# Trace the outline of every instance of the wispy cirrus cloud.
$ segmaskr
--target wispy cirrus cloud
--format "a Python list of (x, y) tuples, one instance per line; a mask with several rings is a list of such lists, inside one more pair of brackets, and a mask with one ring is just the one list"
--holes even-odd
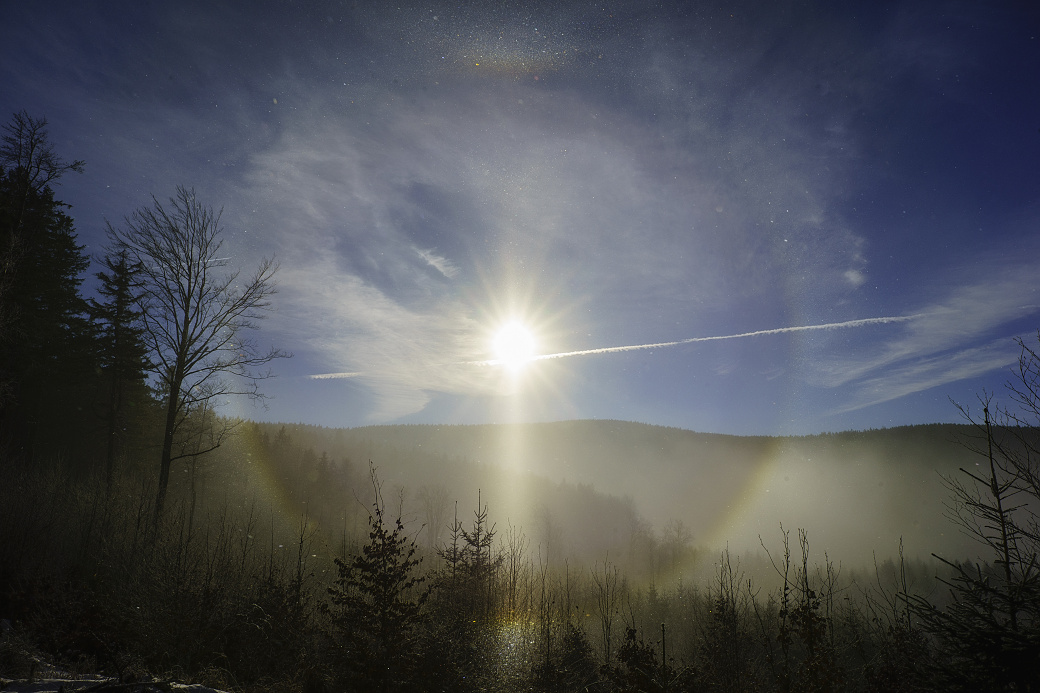
[(476, 347), (471, 336), (476, 330), (459, 305), (445, 299), (437, 308), (438, 319), (432, 319), (429, 313), (408, 308), (358, 277), (345, 273), (329, 258), (306, 268), (292, 267), (282, 273), (283, 294), (280, 298), (281, 308), (273, 326), (283, 334), (291, 334), (322, 364), (347, 370), (324, 375), (328, 378), (358, 377), (371, 401), (369, 417), (372, 421), (389, 420), (421, 410), (429, 401), (429, 392), (473, 392), (483, 385), (469, 372), (462, 372), (454, 364), (473, 357)]
[(414, 252), (428, 264), (449, 279), (456, 277), (460, 271), (459, 267), (445, 257), (438, 255), (433, 249), (421, 249), (413, 247)]
[(945, 297), (921, 308), (919, 318), (905, 324), (898, 335), (860, 348), (859, 355), (848, 358), (827, 357), (814, 364), (809, 376), (811, 384), (827, 388), (850, 388), (849, 401), (833, 413), (842, 413), (889, 401), (911, 394), (1006, 368), (1017, 361), (1020, 352), (1014, 338), (1028, 338), (1032, 327), (1027, 324), (1040, 313), (1040, 303), (1033, 303), (1040, 295), (1040, 265), (1027, 261), (1011, 265), (1004, 258), (982, 257), (971, 273), (983, 279), (953, 287)]
[[(580, 319), (610, 328), (598, 333), (607, 344), (651, 334), (675, 334), (677, 324), (697, 334), (700, 311), (745, 315), (744, 325), (776, 324), (775, 314), (809, 288), (824, 301), (838, 302), (860, 283), (847, 279), (864, 264), (859, 237), (826, 211), (830, 180), (815, 175), (813, 155), (771, 140), (808, 139), (793, 108), (773, 107), (771, 119), (719, 134), (698, 108), (686, 111), (686, 117), (649, 130), (629, 113), (574, 91), (545, 92), (519, 86), (503, 93), (484, 84), (455, 94), (453, 100), (396, 97), (392, 111), (376, 100), (331, 119), (325, 112), (343, 112), (343, 103), (331, 94), (313, 93), (316, 104), (296, 117), (268, 147), (252, 156), (244, 197), (260, 209), (266, 236), (279, 244), (281, 302), (292, 314), (316, 316), (301, 337), (316, 350), (313, 372), (365, 373), (364, 383), (382, 403), (373, 416), (381, 420), (407, 414), (429, 400), (428, 392), (482, 392), (487, 374), (458, 373), (456, 364), (481, 360), (479, 316), (511, 290), (562, 313), (587, 305)], [(638, 345), (606, 348), (607, 352), (654, 348)], [(708, 337), (674, 341), (674, 345), (717, 339)], [(750, 330), (738, 336), (775, 333)]]
[(833, 413), (838, 414), (853, 411), (954, 382), (984, 375), (993, 371), (1007, 368), (1018, 361), (1020, 351), (1012, 339), (1002, 338), (978, 347), (973, 347), (944, 354), (929, 354), (898, 365), (877, 376), (863, 378), (856, 383), (855, 393), (847, 404), (837, 408)]

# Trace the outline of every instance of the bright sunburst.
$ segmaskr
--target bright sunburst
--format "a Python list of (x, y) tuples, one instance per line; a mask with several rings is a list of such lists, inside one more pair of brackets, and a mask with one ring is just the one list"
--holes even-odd
[(497, 362), (512, 370), (517, 370), (534, 357), (536, 344), (533, 334), (527, 327), (518, 321), (512, 321), (503, 325), (494, 336), (492, 343), (492, 351)]

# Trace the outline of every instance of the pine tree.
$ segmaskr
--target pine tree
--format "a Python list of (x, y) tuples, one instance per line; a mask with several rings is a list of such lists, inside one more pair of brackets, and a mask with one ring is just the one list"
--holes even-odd
[(493, 659), (488, 656), (495, 638), (499, 603), (499, 574), (504, 558), (493, 551), (496, 528), (489, 522), (487, 505), (481, 505), (479, 496), (471, 529), (467, 530), (456, 515), (450, 530), (450, 543), (436, 552), (445, 565), (436, 577), (433, 607), (440, 628), (439, 643), (451, 665), (441, 674), (452, 690), (479, 690), (484, 683), (495, 676)]
[[(982, 445), (975, 448), (987, 461), (975, 470), (961, 470), (967, 480), (950, 478), (946, 480), (954, 498), (950, 505), (954, 519), (990, 553), (988, 562), (959, 562), (940, 558), (953, 572), (952, 577), (943, 581), (949, 589), (949, 603), (942, 609), (923, 597), (908, 596), (909, 604), (925, 630), (938, 642), (944, 665), (933, 674), (951, 690), (997, 690), (1040, 691), (1040, 538), (1037, 503), (1040, 497), (1037, 468), (1037, 422), (1021, 418), (1022, 414), (1005, 410), (1001, 412), (1005, 426), (996, 426), (991, 416), (989, 398), (983, 398), (983, 422), (978, 422)], [(1037, 353), (1023, 345), (1022, 382), (1008, 386), (1026, 412), (1038, 412), (1035, 383), (1030, 377), (1040, 366)]]
[(637, 636), (635, 628), (627, 627), (625, 638), (616, 655), (618, 664), (610, 672), (615, 692), (620, 693), (656, 693), (664, 690), (660, 678), (660, 667), (657, 661), (657, 654), (653, 647)]
[(98, 339), (99, 363), (103, 376), (101, 385), (104, 402), (106, 439), (105, 468), (106, 485), (110, 488), (113, 480), (115, 457), (125, 443), (132, 409), (148, 404), (146, 373), (150, 366), (141, 323), (139, 265), (130, 262), (124, 249), (105, 256), (102, 261), (105, 270), (95, 273), (100, 282), (97, 290), (104, 301), (89, 300), (91, 315), (99, 332)]
[[(90, 262), (77, 242), (72, 218), (64, 211), (68, 207), (55, 199), (51, 184), (68, 171), (82, 171), (83, 162), (66, 162), (56, 157), (47, 136), (45, 121), (20, 112), (5, 126), (0, 149), (0, 428), (10, 451), (28, 459), (45, 446), (55, 451), (84, 433), (86, 395), (93, 372), (93, 347), (86, 303), (80, 294), (81, 274)], [(45, 425), (49, 430), (45, 439), (40, 431)], [(53, 422), (63, 422), (56, 431)]]
[(1012, 404), (1001, 405), (985, 392), (980, 397), (982, 420), (961, 406), (965, 418), (977, 428), (977, 438), (965, 444), (982, 458), (975, 468), (961, 469), (961, 475), (945, 479), (951, 494), (950, 515), (965, 533), (975, 539), (983, 553), (975, 562), (953, 561), (939, 557), (952, 571), (952, 577), (943, 581), (948, 588), (949, 601), (943, 608), (920, 596), (906, 596), (910, 609), (937, 645), (939, 666), (929, 673), (948, 690), (995, 690), (1040, 691), (1040, 349), (1019, 338), (1020, 355), (1017, 368), (1005, 388)]
[(369, 541), (349, 563), (337, 558), (339, 577), (329, 591), (333, 607), (333, 620), (336, 636), (342, 649), (341, 666), (342, 683), (350, 690), (384, 692), (413, 689), (419, 647), (418, 634), (430, 588), (423, 588), (426, 578), (416, 574), (423, 560), (416, 556), (416, 543), (405, 536), (402, 519), (398, 517), (391, 525), (384, 518), (385, 509), (373, 471), (372, 476), (376, 491), (376, 500), (369, 518)]

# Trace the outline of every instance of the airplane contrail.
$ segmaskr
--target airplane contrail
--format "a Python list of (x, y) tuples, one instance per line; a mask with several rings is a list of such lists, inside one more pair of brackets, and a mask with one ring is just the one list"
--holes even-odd
[[(785, 327), (728, 335), (689, 338), (680, 340), (648, 344), (598, 348), (534, 356), (529, 360), (542, 360), (584, 355), (602, 354), (669, 347), (692, 343), (725, 340), (795, 332), (817, 330), (831, 330), (875, 324), (883, 324), (909, 321), (927, 315), (923, 313), (905, 316), (866, 318), (834, 323)], [(479, 363), (498, 363), (496, 360)]]
[[(702, 342), (725, 340), (816, 330), (832, 330), (872, 325), (904, 322), (924, 317), (926, 312), (912, 315), (857, 319), (841, 322), (776, 328), (735, 334), (690, 338), (666, 342), (598, 348), (532, 356), (527, 360), (534, 361), (563, 358), (577, 356), (603, 354), (662, 348)], [(343, 372), (311, 375), (306, 377), (313, 379), (331, 379), (350, 378), (363, 376), (364, 372)], [(484, 360), (480, 361), (461, 362), (470, 365), (499, 365), (501, 360)]]

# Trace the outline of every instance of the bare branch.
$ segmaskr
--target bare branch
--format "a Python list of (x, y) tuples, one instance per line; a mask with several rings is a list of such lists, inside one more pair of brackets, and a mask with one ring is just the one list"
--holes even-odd
[(129, 214), (121, 228), (107, 226), (111, 241), (142, 267), (144, 332), (151, 351), (155, 384), (167, 401), (167, 418), (161, 463), (158, 509), (161, 513), (174, 440), (187, 415), (217, 398), (243, 395), (261, 399), (258, 383), (272, 374), (263, 368), (273, 360), (290, 355), (274, 348), (263, 352), (245, 333), (256, 330), (270, 308), (277, 266), (272, 259), (263, 259), (253, 274), (243, 282), (238, 270), (227, 270), (228, 259), (222, 256), (221, 214), (198, 202), (194, 190), (179, 186), (174, 197), (166, 205), (153, 196), (153, 204)]

